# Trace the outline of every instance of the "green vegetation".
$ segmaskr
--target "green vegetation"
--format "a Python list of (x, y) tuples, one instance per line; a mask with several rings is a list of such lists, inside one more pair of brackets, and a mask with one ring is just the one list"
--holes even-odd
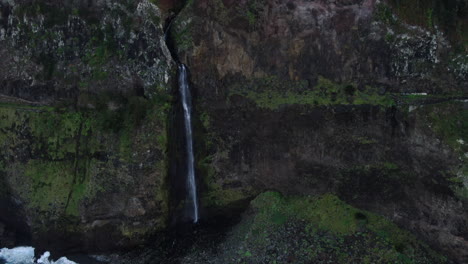
[(117, 55), (117, 50), (116, 43), (110, 39), (106, 39), (105, 35), (113, 36), (113, 29), (109, 24), (106, 28), (107, 33), (102, 32), (101, 30), (97, 29), (93, 36), (88, 42), (86, 46), (88, 51), (82, 59), (91, 69), (91, 78), (94, 80), (102, 80), (107, 79), (108, 73), (104, 71), (105, 67), (104, 66), (110, 59), (112, 57)]
[(352, 138), (360, 144), (363, 145), (368, 145), (377, 144), (378, 142), (377, 140), (364, 136), (360, 136), (358, 137), (354, 137)]
[(433, 28), (434, 26), (434, 10), (431, 8), (430, 8), (426, 11), (427, 27), (429, 28)]
[[(432, 263), (448, 263), (447, 259), (437, 254), (409, 233), (400, 229), (394, 224), (380, 216), (369, 212), (357, 209), (345, 203), (330, 193), (319, 197), (284, 197), (280, 194), (275, 192), (268, 192), (260, 195), (251, 203), (254, 213), (242, 222), (234, 231), (233, 237), (227, 243), (238, 243), (238, 248), (243, 250), (237, 251), (238, 263), (248, 262), (261, 263), (284, 263), (288, 259), (293, 259), (295, 263)], [(274, 247), (274, 251), (269, 250)]]
[[(467, 51), (468, 47), (468, 28), (467, 9), (466, 2), (454, 0), (442, 0), (438, 1), (428, 0), (390, 0), (389, 5), (383, 4), (379, 4), (377, 12), (377, 19), (389, 25), (396, 25), (399, 23), (398, 19), (410, 24), (420, 26), (430, 30), (435, 30), (436, 26), (447, 34), (450, 39), (460, 47), (456, 47), (461, 51)], [(398, 18), (393, 17), (394, 13)]]
[[(18, 106), (4, 103), (0, 108), (0, 115), (4, 118), (0, 124), (0, 146), (2, 147), (0, 159), (6, 161), (13, 152), (20, 151), (27, 143), (32, 154), (37, 158), (28, 160), (26, 164), (20, 164), (16, 162), (9, 162), (5, 169), (6, 173), (13, 177), (14, 185), (19, 187), (18, 193), (27, 201), (27, 206), (42, 211), (47, 211), (53, 216), (62, 210), (66, 210), (67, 214), (78, 215), (78, 203), (84, 195), (86, 176), (86, 168), (89, 164), (89, 160), (85, 157), (79, 160), (79, 155), (84, 155), (79, 147), (79, 137), (88, 135), (90, 131), (90, 124), (84, 124), (83, 114), (76, 112), (70, 112), (58, 113), (47, 107)], [(33, 140), (29, 145), (28, 138)], [(70, 189), (76, 189), (72, 193)]]
[[(43, 71), (35, 77), (40, 80), (60, 80), (77, 86), (77, 72), (58, 71), (57, 67), (62, 68), (67, 67), (88, 71), (81, 74), (79, 88), (89, 87), (93, 83), (99, 82), (107, 79), (109, 75), (109, 62), (124, 59), (131, 47), (128, 43), (122, 47), (123, 40), (127, 40), (134, 29), (133, 25), (137, 22), (132, 15), (136, 8), (136, 1), (122, 1), (118, 6), (108, 7), (101, 9), (94, 7), (76, 6), (69, 3), (55, 3), (35, 0), (28, 4), (16, 5), (13, 11), (17, 19), (13, 21), (13, 25), (17, 27), (21, 43), (25, 43), (25, 55), (37, 63), (43, 66)], [(101, 21), (104, 11), (116, 21), (122, 22), (123, 28), (110, 21)], [(150, 20), (159, 25), (159, 17), (150, 14)], [(75, 34), (76, 23), (80, 23), (80, 36)], [(68, 21), (74, 25), (70, 31)], [(84, 64), (77, 63), (76, 59), (80, 59)], [(63, 65), (64, 61), (70, 61), (70, 63)], [(40, 19), (44, 19), (44, 23), (39, 23)]]
[[(193, 3), (193, 0), (190, 0), (185, 2), (184, 8), (180, 12), (173, 22), (173, 23), (170, 29), (170, 36), (173, 46), (177, 49), (177, 53), (185, 52), (193, 46), (193, 38), (192, 33), (193, 23), (195, 23), (194, 19), (191, 15)], [(218, 2), (213, 3), (216, 5)], [(177, 8), (182, 8), (181, 6)]]
[(24, 189), (22, 195), (28, 198), (28, 207), (37, 209), (43, 212), (47, 212), (53, 215), (60, 215), (64, 209), (67, 214), (77, 216), (79, 215), (79, 202), (86, 197), (86, 193), (87, 183), (86, 178), (80, 179), (78, 183), (74, 183), (74, 161), (56, 161), (30, 160), (25, 168), (24, 174), (30, 181), (30, 189)]
[(183, 52), (187, 50), (193, 46), (193, 42), (191, 30), (191, 26), (190, 22), (186, 21), (181, 21), (180, 23), (178, 20), (172, 28), (171, 33), (175, 46), (179, 52)]
[[(91, 104), (93, 108), (72, 109), (63, 107), (46, 107), (4, 103), (0, 105), (0, 165), (0, 172), (9, 178), (16, 191), (27, 207), (46, 217), (41, 220), (58, 220), (64, 216), (79, 217), (80, 206), (85, 202), (94, 199), (97, 193), (125, 188), (126, 180), (118, 178), (125, 173), (126, 166), (132, 165), (135, 161), (134, 152), (142, 153), (155, 148), (165, 154), (167, 146), (166, 137), (166, 115), (168, 110), (170, 97), (161, 90), (159, 95), (150, 100), (140, 97), (125, 97), (116, 95), (104, 94), (94, 98), (83, 96), (79, 99), (84, 105)], [(157, 186), (158, 199), (163, 203), (166, 198), (163, 189), (167, 187), (162, 180)], [(166, 171), (160, 171), (162, 179)], [(164, 163), (164, 155), (159, 162)], [(18, 154), (23, 158), (15, 158)], [(159, 165), (155, 163), (153, 169)]]
[[(468, 151), (467, 147), (468, 141), (468, 111), (462, 102), (447, 102), (438, 104), (428, 105), (421, 109), (422, 112), (432, 126), (432, 128), (436, 134), (440, 136), (446, 143), (456, 150), (463, 154)], [(465, 144), (460, 143), (465, 141)]]
[(245, 18), (246, 18), (251, 29), (254, 30), (256, 27), (258, 22), (259, 16), (259, 14), (262, 10), (265, 5), (266, 4), (264, 0), (249, 0), (246, 5), (245, 10), (240, 10), (239, 14), (244, 14)]
[(245, 84), (231, 88), (230, 95), (240, 95), (249, 98), (259, 107), (274, 110), (287, 105), (301, 105), (320, 106), (343, 105), (362, 105), (367, 104), (388, 107), (394, 105), (394, 100), (387, 95), (379, 95), (376, 90), (368, 86), (362, 91), (356, 88), (354, 84), (338, 84), (319, 76), (317, 85), (312, 89), (308, 89), (306, 81), (283, 81), (276, 77), (267, 78), (257, 79)]
[(391, 8), (387, 5), (381, 3), (377, 5), (377, 9), (376, 14), (377, 19), (389, 25), (393, 25), (397, 24), (397, 19), (395, 18)]
[[(219, 176), (213, 165), (213, 154), (202, 158), (197, 157), (197, 167), (201, 173), (203, 181), (203, 185), (206, 186), (206, 191), (203, 192), (201, 198), (201, 203), (205, 206), (212, 208), (218, 208), (222, 209), (247, 200), (254, 195), (254, 191), (249, 188), (225, 188), (221, 185), (228, 184), (225, 182), (221, 183), (217, 180)], [(215, 155), (217, 159), (227, 159), (228, 152), (217, 152)], [(197, 152), (201, 155), (200, 151)]]
[(452, 184), (451, 186), (457, 196), (464, 200), (468, 200), (468, 157), (466, 153), (468, 153), (468, 109), (465, 107), (463, 102), (455, 102), (451, 101), (437, 104), (429, 105), (422, 107), (418, 111), (436, 134), (437, 135), (458, 154), (462, 165), (457, 171), (450, 172), (454, 175), (451, 179)]
[[(201, 196), (201, 203), (206, 206), (212, 209), (217, 208), (221, 210), (225, 210), (228, 209), (233, 210), (232, 206), (236, 206), (236, 204), (245, 202), (251, 197), (253, 193), (241, 189), (237, 190), (233, 189), (224, 189), (220, 186), (215, 184), (209, 184), (210, 190)], [(241, 204), (238, 205), (241, 206)]]
[[(216, 162), (229, 159), (229, 150), (222, 148), (227, 145), (222, 138), (215, 132), (211, 126), (212, 121), (210, 115), (206, 112), (201, 112), (196, 115), (196, 119), (194, 123), (195, 129), (195, 141), (197, 145), (195, 146), (196, 154), (196, 167), (202, 180), (204, 190), (201, 194), (201, 204), (209, 208), (216, 208), (221, 210), (226, 209), (232, 209), (238, 205), (241, 206), (248, 200), (258, 193), (251, 189), (244, 186), (239, 188), (223, 187), (231, 183), (220, 180), (222, 177), (221, 173), (216, 169)], [(233, 182), (232, 184), (237, 184)]]

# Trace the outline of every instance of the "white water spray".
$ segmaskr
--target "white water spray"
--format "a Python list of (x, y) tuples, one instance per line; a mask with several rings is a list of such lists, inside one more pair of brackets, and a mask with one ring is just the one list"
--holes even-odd
[(4, 248), (0, 249), (0, 264), (3, 260), (7, 264), (77, 264), (77, 263), (69, 260), (65, 257), (62, 257), (56, 261), (50, 260), (50, 253), (46, 252), (37, 260), (35, 260), (35, 252), (34, 254), (35, 249), (32, 247), (17, 247), (12, 249)]
[(186, 66), (180, 63), (179, 68), (179, 88), (182, 99), (183, 108), (184, 112), (184, 120), (186, 140), (187, 160), (187, 185), (189, 197), (192, 204), (192, 218), (194, 223), (197, 223), (199, 219), (198, 206), (196, 185), (195, 176), (194, 160), (193, 145), (192, 130), (191, 115), (192, 110), (190, 89), (188, 81), (188, 76)]

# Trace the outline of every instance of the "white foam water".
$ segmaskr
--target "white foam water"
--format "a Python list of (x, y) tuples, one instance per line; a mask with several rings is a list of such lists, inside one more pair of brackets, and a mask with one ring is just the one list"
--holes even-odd
[(4, 248), (0, 249), (0, 263), (13, 264), (79, 264), (69, 260), (65, 257), (61, 257), (56, 261), (50, 260), (50, 252), (44, 252), (40, 258), (36, 260), (35, 257), (35, 249), (32, 247), (17, 247), (12, 249)]

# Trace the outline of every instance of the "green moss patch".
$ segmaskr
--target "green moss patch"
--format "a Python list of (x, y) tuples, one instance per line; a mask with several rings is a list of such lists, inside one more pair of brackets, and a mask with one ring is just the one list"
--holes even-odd
[[(251, 188), (247, 188), (242, 186), (236, 187), (224, 187), (224, 185), (230, 186), (229, 182), (219, 180), (220, 175), (215, 170), (212, 163), (212, 156), (208, 156), (198, 162), (197, 167), (201, 173), (203, 184), (206, 189), (201, 196), (201, 203), (204, 207), (215, 209), (217, 208), (222, 210), (234, 206), (242, 204), (253, 196), (254, 192)], [(218, 158), (227, 159), (227, 151), (222, 153), (217, 153)]]
[(436, 104), (428, 105), (418, 109), (418, 113), (422, 119), (426, 121), (429, 127), (440, 139), (454, 150), (459, 156), (461, 163), (460, 167), (449, 173), (454, 176), (451, 179), (453, 189), (459, 198), (466, 200), (468, 200), (468, 132), (468, 110), (463, 102), (452, 101)]
[[(17, 38), (23, 40), (13, 45), (23, 45), (24, 55), (36, 63), (42, 66), (42, 72), (38, 73), (35, 78), (42, 81), (54, 79), (68, 85), (84, 88), (99, 86), (115, 72), (113, 65), (120, 63), (125, 64), (129, 61), (133, 61), (133, 53), (135, 48), (130, 43), (126, 43), (132, 33), (140, 33), (136, 29), (141, 21), (135, 19), (133, 14), (137, 5), (135, 1), (122, 1), (117, 5), (94, 6), (90, 7), (76, 3), (66, 3), (34, 0), (27, 3), (17, 3), (13, 9), (12, 26), (16, 28), (18, 34)], [(160, 18), (154, 14), (149, 18), (157, 27), (160, 23)], [(102, 17), (106, 17), (105, 22)]]
[(448, 144), (457, 150), (463, 150), (468, 151), (461, 142), (466, 142), (468, 145), (468, 110), (462, 102), (447, 102), (449, 103), (436, 104), (424, 107), (425, 116), (432, 125), (432, 129)]
[(55, 162), (35, 160), (30, 160), (26, 166), (24, 176), (29, 178), (31, 186), (27, 193), (22, 194), (28, 198), (28, 206), (44, 212), (48, 212), (54, 214), (61, 214), (64, 210), (66, 214), (77, 216), (79, 215), (79, 203), (85, 198), (88, 182), (85, 174), (85, 178), (79, 177), (81, 179), (75, 180), (75, 164), (66, 161), (62, 162)]
[(249, 82), (237, 85), (231, 88), (229, 96), (238, 95), (243, 96), (253, 101), (259, 107), (274, 110), (283, 106), (292, 105), (326, 106), (337, 105), (380, 105), (386, 107), (391, 106), (395, 104), (394, 100), (390, 97), (386, 95), (379, 95), (375, 89), (367, 86), (362, 91), (356, 88), (355, 84), (338, 84), (322, 77), (318, 77), (318, 83), (310, 90), (306, 81), (287, 81), (274, 77), (256, 79)]
[[(124, 191), (129, 184), (127, 168), (141, 163), (141, 154), (150, 151), (156, 151), (160, 153), (154, 164), (145, 164), (142, 169), (160, 169), (161, 178), (165, 177), (165, 167), (160, 165), (164, 163), (166, 144), (166, 115), (170, 98), (162, 95), (149, 100), (141, 97), (132, 97), (124, 98), (99, 96), (97, 101), (87, 101), (96, 109), (76, 109), (61, 107), (48, 107), (12, 104), (0, 104), (0, 171), (10, 186), (19, 196), (29, 210), (38, 214), (42, 221), (61, 219), (65, 216), (78, 217), (83, 204), (96, 198), (99, 192)], [(163, 178), (157, 186), (155, 198), (163, 204), (167, 198), (162, 190), (166, 187)]]
[(177, 20), (175, 24), (173, 26), (171, 30), (171, 35), (174, 42), (174, 46), (176, 47), (178, 52), (184, 52), (186, 51), (194, 45), (193, 43), (192, 32), (192, 23), (190, 19), (185, 20), (187, 21), (181, 21)]
[(394, 224), (378, 215), (352, 207), (331, 194), (315, 197), (284, 197), (280, 194), (275, 192), (267, 192), (259, 196), (251, 202), (252, 214), (236, 227), (232, 235), (226, 242), (226, 247), (234, 247), (230, 254), (236, 255), (225, 258), (237, 259), (236, 263), (310, 263), (450, 263), (446, 258), (436, 253), (409, 233), (399, 228)]

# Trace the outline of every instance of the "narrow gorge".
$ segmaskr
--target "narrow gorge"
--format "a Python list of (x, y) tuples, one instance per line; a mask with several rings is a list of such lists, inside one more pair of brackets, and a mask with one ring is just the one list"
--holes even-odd
[(0, 0), (0, 263), (112, 264), (187, 263), (468, 263), (468, 1), (460, 0), (109, 0)]

